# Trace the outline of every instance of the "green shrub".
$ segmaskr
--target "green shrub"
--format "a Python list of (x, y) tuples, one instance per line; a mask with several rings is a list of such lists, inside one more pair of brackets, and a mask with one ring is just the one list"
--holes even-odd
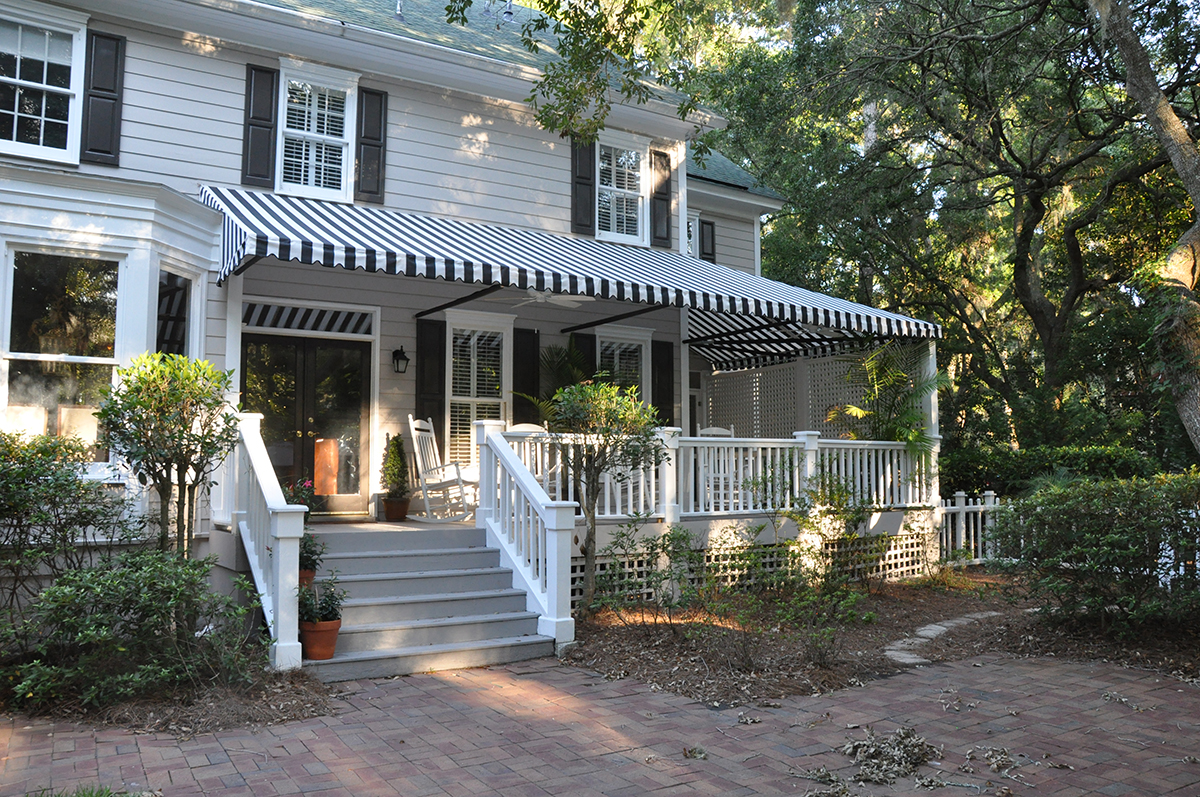
[[(32, 653), (3, 668), (13, 704), (35, 710), (63, 703), (100, 706), (128, 698), (212, 682), (234, 685), (251, 682), (266, 665), (265, 644), (250, 637), (248, 618), (253, 606), (239, 606), (233, 597), (217, 595), (208, 590), (212, 560), (187, 561), (169, 551), (135, 551), (118, 555), (98, 566), (66, 572), (34, 602), (22, 630), (37, 641)], [(244, 580), (238, 588), (252, 592)]]
[(142, 539), (144, 524), (132, 517), (127, 500), (101, 483), (83, 478), (89, 448), (77, 438), (46, 436), (24, 437), (0, 432), (0, 617), (10, 623), (17, 623), (21, 608), (35, 598), (43, 588), (64, 573), (91, 564), (96, 557), (112, 551), (114, 547), (134, 543)]
[(950, 497), (956, 490), (975, 495), (989, 489), (1006, 498), (1026, 492), (1041, 477), (1051, 476), (1061, 471), (1073, 476), (1089, 479), (1125, 479), (1150, 477), (1160, 470), (1157, 462), (1134, 449), (1117, 446), (1045, 446), (1016, 450), (960, 449), (943, 453), (939, 459), (940, 493)]
[(1200, 531), (1200, 472), (1194, 471), (1184, 474), (1158, 476), (1151, 479), (1112, 480), (1045, 488), (1030, 497), (1014, 501), (999, 515), (993, 534), (999, 555), (1013, 558), (1015, 568), (1026, 578), (1035, 596), (1058, 616), (1124, 632), (1152, 623), (1183, 623), (1200, 619), (1200, 583), (1197, 579), (1196, 556)]

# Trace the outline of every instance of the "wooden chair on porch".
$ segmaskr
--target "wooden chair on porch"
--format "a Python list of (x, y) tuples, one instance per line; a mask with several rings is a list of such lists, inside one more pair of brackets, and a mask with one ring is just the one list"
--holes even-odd
[(459, 521), (467, 519), (473, 512), (473, 501), (467, 492), (474, 494), (478, 488), (478, 477), (472, 478), (473, 474), (458, 462), (442, 463), (431, 419), (415, 419), (410, 413), (408, 420), (413, 444), (419, 490), (426, 514), (410, 516), (414, 519), (429, 521)]

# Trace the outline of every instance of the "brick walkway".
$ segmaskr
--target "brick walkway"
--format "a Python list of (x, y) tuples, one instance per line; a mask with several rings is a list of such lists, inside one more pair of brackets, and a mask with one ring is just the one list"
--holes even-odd
[[(168, 736), (93, 730), (17, 717), (0, 717), (0, 796), (100, 783), (120, 792), (161, 791), (162, 795), (265, 795), (311, 793), (326, 795), (563, 795), (800, 794), (825, 787), (795, 774), (822, 766), (850, 778), (856, 769), (836, 749), (869, 725), (882, 735), (906, 723), (946, 751), (941, 761), (919, 773), (980, 788), (951, 785), (938, 794), (1079, 795), (1200, 795), (1200, 689), (1169, 679), (1106, 665), (986, 657), (922, 668), (830, 696), (784, 699), (780, 708), (714, 709), (628, 681), (610, 682), (548, 659), (511, 666), (345, 684), (351, 691), (337, 715), (253, 732), (227, 732), (179, 743)], [(957, 771), (975, 746), (1006, 749), (1019, 766), (1009, 779), (989, 770), (978, 751), (974, 775)], [(855, 793), (876, 795), (917, 792), (911, 776), (893, 786), (854, 786)], [(684, 748), (703, 748), (707, 758), (684, 758)], [(739, 710), (762, 722), (738, 724)]]

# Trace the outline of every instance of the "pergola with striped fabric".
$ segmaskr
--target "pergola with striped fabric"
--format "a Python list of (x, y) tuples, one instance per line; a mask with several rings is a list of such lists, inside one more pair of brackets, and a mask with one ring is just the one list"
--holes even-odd
[(751, 367), (860, 345), (881, 338), (940, 338), (939, 325), (812, 292), (666, 250), (640, 248), (554, 234), (238, 189), (202, 186), (200, 200), (223, 214), (221, 281), (265, 257), (342, 268), (595, 297), (630, 302), (693, 308), (688, 321), (692, 347), (722, 370)]

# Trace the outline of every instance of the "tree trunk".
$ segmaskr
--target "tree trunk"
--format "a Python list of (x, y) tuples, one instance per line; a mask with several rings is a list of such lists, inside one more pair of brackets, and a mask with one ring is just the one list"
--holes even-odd
[[(1200, 308), (1194, 292), (1200, 260), (1200, 224), (1199, 220), (1180, 238), (1158, 271), (1172, 306), (1168, 317), (1157, 331), (1161, 350), (1170, 366), (1173, 392), (1180, 418), (1194, 447), (1200, 452), (1200, 333)], [(1125, 2), (1119, 1), (1107, 6), (1106, 26), (1124, 65), (1127, 92), (1142, 110), (1193, 203), (1194, 213), (1200, 208), (1200, 151), (1159, 86), (1147, 53), (1133, 28)], [(1093, 6), (1104, 16), (1106, 4), (1093, 0)]]

